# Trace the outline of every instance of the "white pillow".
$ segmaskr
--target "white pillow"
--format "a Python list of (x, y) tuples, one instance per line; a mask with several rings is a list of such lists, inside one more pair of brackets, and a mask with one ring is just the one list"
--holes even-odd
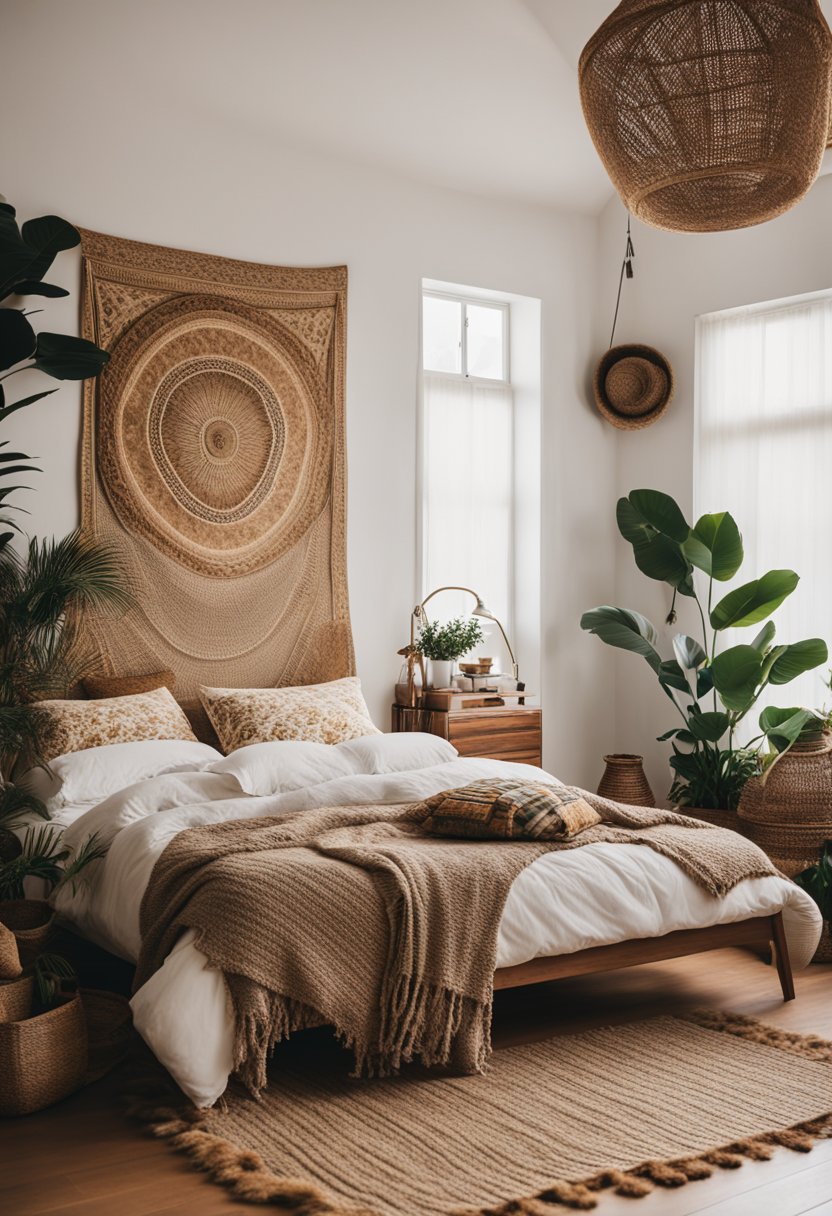
[(171, 740), (146, 740), (111, 744), (69, 753), (50, 760), (50, 772), (40, 769), (32, 769), (21, 778), (20, 783), (46, 803), (50, 815), (68, 805), (94, 804), (139, 781), (169, 772), (202, 770), (222, 756), (216, 749), (196, 741), (175, 739)]
[(306, 741), (273, 741), (248, 745), (238, 749), (210, 766), (210, 772), (230, 774), (235, 777), (244, 793), (257, 796), (266, 796), (288, 792), (338, 778), (355, 774), (360, 771), (350, 757), (331, 745)]
[(335, 750), (351, 758), (359, 772), (366, 774), (383, 774), (427, 768), (453, 760), (459, 755), (457, 749), (444, 739), (433, 734), (418, 732), (401, 732), (389, 734), (381, 734), (363, 737), (338, 744)]

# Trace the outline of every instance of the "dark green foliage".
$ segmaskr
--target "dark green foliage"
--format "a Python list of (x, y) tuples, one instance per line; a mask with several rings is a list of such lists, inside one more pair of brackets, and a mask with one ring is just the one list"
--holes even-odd
[[(803, 734), (818, 730), (823, 721), (813, 710), (766, 708), (759, 720), (761, 734), (745, 748), (734, 745), (734, 732), (768, 686), (783, 684), (827, 661), (828, 647), (822, 639), (809, 639), (790, 645), (774, 646), (775, 625), (765, 619), (796, 589), (799, 579), (792, 570), (774, 570), (729, 592), (712, 608), (713, 583), (731, 580), (743, 562), (742, 538), (733, 518), (727, 512), (705, 515), (691, 529), (673, 498), (655, 490), (636, 490), (618, 502), (616, 515), (620, 533), (631, 544), (636, 565), (647, 576), (672, 588), (674, 607), (677, 594), (694, 599), (702, 626), (701, 640), (679, 633), (673, 638), (674, 659), (661, 659), (658, 631), (648, 619), (635, 611), (604, 605), (585, 612), (580, 626), (612, 646), (640, 654), (655, 672), (660, 686), (677, 710), (685, 725), (664, 732), (659, 741), (672, 740), (674, 779), (669, 796), (679, 805), (716, 809), (736, 809), (744, 782), (785, 751)], [(744, 628), (766, 621), (752, 642), (718, 651), (719, 634), (727, 628)], [(694, 567), (708, 576), (706, 610), (695, 589)], [(759, 742), (764, 739), (769, 743), (770, 756), (760, 756)], [(713, 707), (705, 710), (701, 702), (713, 692)], [(673, 608), (667, 621), (676, 620)]]
[(806, 891), (816, 902), (826, 922), (832, 922), (832, 841), (826, 841), (822, 855), (817, 864), (805, 870), (796, 876), (794, 881)]
[[(13, 296), (53, 298), (69, 295), (65, 289), (41, 281), (57, 254), (80, 244), (80, 234), (70, 223), (56, 216), (45, 216), (27, 221), (19, 229), (14, 208), (8, 203), (0, 202), (0, 303)], [(47, 332), (36, 333), (24, 309), (4, 306), (0, 310), (0, 379), (5, 381), (22, 370), (33, 369), (58, 380), (84, 380), (98, 375), (109, 358), (109, 354), (87, 340), (72, 336)], [(23, 472), (40, 471), (24, 453), (0, 456), (0, 480)], [(55, 389), (46, 390), (12, 402), (6, 402), (4, 385), (0, 384), (0, 423), (15, 411), (38, 402)], [(0, 552), (4, 551), (19, 528), (16, 520), (4, 514), (0, 519)], [(28, 487), (0, 482), (0, 510), (24, 510), (5, 501), (10, 495)]]

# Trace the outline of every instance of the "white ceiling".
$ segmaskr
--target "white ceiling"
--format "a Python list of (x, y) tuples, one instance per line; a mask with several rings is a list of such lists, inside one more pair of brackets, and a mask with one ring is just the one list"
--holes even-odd
[[(18, 19), (35, 21), (66, 49), (67, 88), (78, 82), (86, 60), (94, 60), (100, 80), (104, 63), (118, 74), (118, 94), (138, 125), (147, 88), (170, 95), (171, 103), (221, 121), (253, 126), (279, 141), (332, 153), (451, 188), (596, 212), (613, 192), (583, 123), (575, 71), (581, 48), (614, 5), (614, 0), (232, 0), (142, 0), (141, 4), (114, 0), (16, 0)], [(827, 16), (832, 18), (832, 0), (822, 0)]]

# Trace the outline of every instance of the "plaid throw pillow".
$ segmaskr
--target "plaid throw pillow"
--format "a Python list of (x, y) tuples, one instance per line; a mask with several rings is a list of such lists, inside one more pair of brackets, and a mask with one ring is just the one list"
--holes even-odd
[(543, 840), (566, 839), (599, 822), (600, 817), (585, 800), (580, 790), (565, 786), (554, 786), (527, 779), (508, 778), (504, 779), (483, 779), (466, 786), (439, 793), (427, 799), (422, 805), (426, 815), (422, 825), (429, 834), (480, 839), (526, 839)]

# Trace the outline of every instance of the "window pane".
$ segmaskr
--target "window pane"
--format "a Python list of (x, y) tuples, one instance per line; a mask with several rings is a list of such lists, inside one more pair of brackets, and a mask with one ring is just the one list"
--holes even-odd
[(467, 308), (467, 375), (493, 379), (505, 379), (503, 343), (503, 309), (470, 304)]
[(423, 366), (426, 371), (461, 373), (461, 341), (462, 307), (460, 302), (429, 295), (423, 295)]
[[(709, 316), (700, 320), (698, 354), (697, 461), (695, 471), (694, 515), (730, 510), (742, 532), (746, 560), (732, 582), (719, 586), (720, 595), (770, 569), (793, 568), (801, 577), (800, 588), (774, 614), (778, 645), (816, 636), (830, 641), (829, 605), (832, 594), (832, 566), (829, 561), (830, 531), (820, 504), (826, 497), (832, 452), (832, 293), (820, 298)], [(825, 666), (801, 675), (786, 687), (767, 688), (740, 727), (740, 742), (756, 735), (759, 712), (766, 706), (820, 706), (829, 700)], [(752, 640), (754, 628), (729, 630), (722, 637), (719, 650)]]
[[(513, 403), (510, 387), (429, 377), (424, 384), (423, 593), (447, 584), (471, 587), (481, 594), (487, 604), (511, 633), (513, 502)], [(438, 620), (471, 613), (474, 603), (470, 595), (447, 592), (432, 603), (427, 612)], [(475, 649), (477, 653), (496, 657), (495, 671), (510, 671), (498, 628), (482, 621), (488, 639)]]

